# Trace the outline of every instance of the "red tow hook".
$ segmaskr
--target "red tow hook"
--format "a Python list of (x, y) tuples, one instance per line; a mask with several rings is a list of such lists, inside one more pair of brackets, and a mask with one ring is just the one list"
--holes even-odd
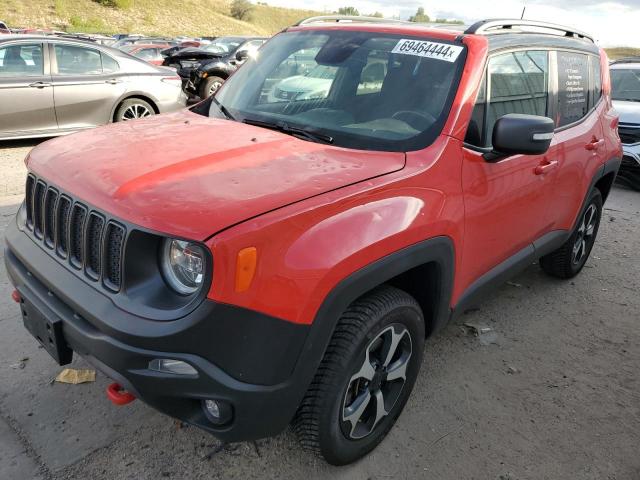
[(11, 296), (13, 300), (17, 303), (20, 303), (21, 301), (21, 297), (18, 291), (17, 290), (13, 290)]
[(107, 387), (106, 392), (108, 397), (112, 403), (118, 406), (123, 406), (133, 402), (136, 398), (135, 396), (125, 390), (120, 384), (116, 383), (112, 383)]

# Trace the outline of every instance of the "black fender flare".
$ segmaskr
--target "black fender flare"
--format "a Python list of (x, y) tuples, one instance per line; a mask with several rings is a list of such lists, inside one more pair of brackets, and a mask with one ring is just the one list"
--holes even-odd
[(452, 294), (455, 265), (455, 251), (453, 241), (447, 236), (437, 236), (404, 248), (379, 259), (349, 275), (336, 285), (326, 297), (317, 312), (306, 339), (290, 381), (294, 387), (295, 403), (299, 405), (317, 370), (328, 346), (340, 316), (353, 301), (378, 286), (411, 269), (427, 263), (434, 263), (437, 267), (439, 279), (438, 290), (438, 304), (434, 311), (432, 332), (440, 328), (450, 319), (450, 302)]

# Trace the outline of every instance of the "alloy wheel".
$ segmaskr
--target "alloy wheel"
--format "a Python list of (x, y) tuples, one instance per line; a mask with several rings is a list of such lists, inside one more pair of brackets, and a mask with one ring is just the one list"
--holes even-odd
[(133, 104), (128, 106), (122, 114), (121, 119), (123, 121), (127, 121), (151, 116), (152, 112), (144, 105), (140, 104)]
[(407, 370), (412, 352), (411, 335), (405, 327), (399, 324), (393, 324), (382, 331), (370, 342), (366, 348), (363, 362), (358, 371), (350, 378), (344, 398), (342, 411), (343, 431), (348, 438), (356, 440), (368, 436), (392, 410), (402, 391), (406, 380)]
[(583, 259), (589, 250), (590, 245), (593, 243), (595, 230), (597, 221), (597, 208), (594, 204), (590, 204), (582, 216), (581, 223), (578, 229), (577, 236), (572, 251), (572, 262), (575, 264), (579, 264)]
[(209, 89), (208, 94), (210, 96), (214, 95), (217, 91), (222, 85), (222, 82), (221, 82), (215, 81), (217, 82), (212, 83)]

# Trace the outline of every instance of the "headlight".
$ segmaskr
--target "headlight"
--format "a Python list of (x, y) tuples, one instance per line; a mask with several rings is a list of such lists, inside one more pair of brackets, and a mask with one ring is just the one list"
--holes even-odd
[(162, 271), (166, 280), (170, 287), (180, 294), (185, 295), (189, 295), (196, 292), (201, 288), (204, 281), (206, 257), (202, 247), (197, 244), (186, 241), (170, 239), (165, 239), (163, 244), (161, 256), (161, 263)]
[(27, 220), (26, 204), (25, 201), (23, 201), (17, 213), (16, 219), (18, 228), (22, 232), (25, 228)]

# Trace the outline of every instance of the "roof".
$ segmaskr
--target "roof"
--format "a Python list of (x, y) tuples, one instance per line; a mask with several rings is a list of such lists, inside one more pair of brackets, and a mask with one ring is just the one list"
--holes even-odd
[(599, 54), (599, 49), (588, 34), (570, 27), (528, 20), (501, 19), (497, 20), (484, 20), (469, 26), (454, 24), (422, 24), (397, 20), (363, 17), (355, 17), (334, 15), (328, 16), (312, 17), (299, 22), (289, 29), (343, 29), (393, 33), (420, 36), (428, 36), (453, 41), (462, 36), (471, 35), (481, 35), (487, 38), (489, 43), (489, 49), (493, 51), (516, 47), (529, 46), (544, 48), (567, 48), (584, 51), (588, 53)]

